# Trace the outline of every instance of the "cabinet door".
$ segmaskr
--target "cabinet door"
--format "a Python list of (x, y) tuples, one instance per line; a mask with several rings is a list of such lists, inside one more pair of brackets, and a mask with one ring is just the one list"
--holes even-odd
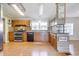
[(40, 42), (40, 32), (34, 32), (34, 41), (36, 42)]
[(15, 25), (30, 25), (30, 20), (13, 20), (12, 22), (12, 26), (15, 27)]
[(57, 40), (55, 36), (54, 39), (54, 44), (53, 45), (56, 50), (57, 48)]
[(10, 42), (14, 41), (14, 33), (13, 32), (9, 32), (9, 41), (12, 41)]
[(56, 50), (57, 48), (57, 40), (54, 34), (50, 34), (50, 43)]
[(48, 42), (48, 33), (46, 32), (35, 32), (34, 35), (34, 41), (37, 42)]
[(51, 41), (50, 39), (51, 42), (50, 42), (53, 47), (54, 41), (54, 40), (52, 36), (50, 37)]
[(23, 34), (23, 41), (26, 42), (27, 40), (27, 33), (25, 32), (23, 32), (22, 36)]
[(48, 32), (40, 32), (40, 41), (43, 42), (48, 42)]

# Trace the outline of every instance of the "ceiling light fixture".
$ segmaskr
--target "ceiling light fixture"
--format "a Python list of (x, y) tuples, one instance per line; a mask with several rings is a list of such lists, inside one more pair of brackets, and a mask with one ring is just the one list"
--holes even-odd
[(16, 6), (18, 5), (12, 4), (11, 5), (20, 15), (24, 16), (24, 13)]
[(40, 16), (43, 15), (43, 11), (44, 5), (42, 3), (40, 6), (39, 12)]

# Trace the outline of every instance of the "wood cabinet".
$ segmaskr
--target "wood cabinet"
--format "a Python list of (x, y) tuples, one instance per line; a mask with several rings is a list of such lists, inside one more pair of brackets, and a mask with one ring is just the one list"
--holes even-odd
[(36, 42), (40, 42), (40, 38), (41, 40), (40, 36), (41, 38), (40, 33), (41, 32), (34, 32), (34, 41)]
[(14, 41), (14, 33), (12, 32), (7, 33), (9, 34), (8, 38), (9, 36), (9, 41), (12, 42)]
[(12, 20), (12, 26), (15, 27), (17, 25), (30, 25), (30, 20)]
[(49, 36), (49, 42), (56, 50), (57, 48), (57, 41), (56, 34), (50, 33)]
[[(34, 32), (34, 42), (48, 42), (48, 32)], [(14, 36), (14, 32), (9, 32), (9, 41), (12, 42), (15, 40)], [(22, 40), (23, 42), (27, 42), (27, 32), (23, 32), (22, 35)]]
[(22, 39), (25, 43), (27, 40), (27, 32), (23, 32), (22, 35), (23, 39)]
[(34, 32), (34, 41), (37, 42), (48, 42), (48, 32)]

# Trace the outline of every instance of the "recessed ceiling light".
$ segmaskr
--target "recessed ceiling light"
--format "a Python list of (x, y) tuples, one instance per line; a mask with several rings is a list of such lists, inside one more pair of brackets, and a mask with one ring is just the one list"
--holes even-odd
[(17, 5), (13, 4), (10, 5), (21, 15), (24, 16), (24, 13), (19, 9)]

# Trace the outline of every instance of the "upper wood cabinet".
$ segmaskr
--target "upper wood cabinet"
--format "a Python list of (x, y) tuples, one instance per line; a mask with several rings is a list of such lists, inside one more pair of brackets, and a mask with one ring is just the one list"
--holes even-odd
[(30, 20), (12, 20), (12, 26), (15, 27), (17, 25), (30, 25)]

